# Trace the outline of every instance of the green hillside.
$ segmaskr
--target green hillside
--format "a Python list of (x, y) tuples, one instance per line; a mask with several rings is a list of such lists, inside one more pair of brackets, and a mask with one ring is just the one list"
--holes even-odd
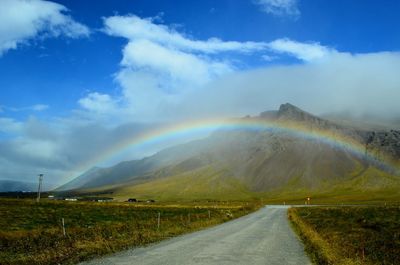
[(147, 199), (152, 198), (158, 200), (244, 200), (253, 199), (256, 195), (249, 190), (245, 185), (235, 178), (226, 170), (216, 169), (211, 166), (206, 166), (195, 170), (170, 177), (155, 180), (141, 184), (113, 189), (114, 193), (118, 199), (125, 199), (132, 197)]

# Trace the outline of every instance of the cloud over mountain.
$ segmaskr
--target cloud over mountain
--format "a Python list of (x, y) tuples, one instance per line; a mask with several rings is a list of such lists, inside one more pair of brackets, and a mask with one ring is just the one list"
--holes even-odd
[[(172, 109), (177, 108), (186, 103), (186, 98), (194, 93), (201, 93), (205, 87), (220, 79), (228, 78), (234, 73), (239, 73), (244, 70), (239, 60), (227, 59), (223, 55), (229, 52), (231, 58), (235, 58), (235, 55), (263, 58), (275, 60), (282, 56), (293, 57), (302, 62), (312, 62), (324, 59), (339, 52), (333, 49), (315, 42), (304, 43), (284, 38), (278, 39), (268, 42), (252, 42), (225, 41), (215, 38), (204, 40), (199, 40), (178, 31), (173, 27), (158, 22), (157, 18), (141, 18), (135, 15), (115, 16), (104, 18), (104, 32), (109, 35), (126, 39), (127, 43), (122, 50), (122, 59), (120, 63), (120, 69), (115, 75), (115, 79), (122, 89), (119, 97), (111, 99), (111, 95), (102, 95), (109, 97), (111, 101), (119, 101), (123, 107), (116, 110), (121, 113), (129, 113), (137, 118), (154, 119), (160, 118), (167, 119), (173, 119), (176, 115)], [(99, 106), (103, 106), (102, 102), (96, 103), (96, 98), (90, 94), (87, 98), (82, 98), (79, 102), (90, 102)], [(104, 108), (108, 108), (109, 104), (104, 104)], [(203, 109), (207, 106), (198, 106)]]

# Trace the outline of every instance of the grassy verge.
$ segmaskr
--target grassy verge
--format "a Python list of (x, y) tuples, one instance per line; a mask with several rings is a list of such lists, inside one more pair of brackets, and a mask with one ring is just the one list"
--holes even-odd
[(289, 218), (295, 230), (303, 240), (307, 252), (315, 264), (344, 264), (348, 265), (359, 264), (399, 264), (400, 256), (400, 207), (393, 207), (360, 206), (358, 207), (314, 207), (292, 208), (288, 211)]
[[(21, 200), (0, 199), (0, 264), (30, 265), (39, 264), (72, 264), (98, 256), (118, 251), (129, 247), (140, 246), (178, 235), (218, 224), (249, 213), (258, 207), (254, 205), (234, 205), (230, 206), (226, 204), (222, 207), (207, 205), (202, 206), (194, 205), (135, 205), (124, 203), (95, 203), (44, 201), (38, 204), (31, 200)], [(62, 219), (64, 217), (66, 234), (63, 234)], [(160, 212), (160, 226), (158, 229), (158, 216)]]

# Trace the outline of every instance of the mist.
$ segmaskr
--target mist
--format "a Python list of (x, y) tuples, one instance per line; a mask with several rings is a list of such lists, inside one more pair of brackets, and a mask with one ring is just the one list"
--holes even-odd
[(400, 95), (400, 76), (398, 72), (400, 68), (400, 53), (383, 52), (371, 54), (336, 54), (325, 60), (313, 63), (274, 66), (231, 74), (209, 84), (202, 89), (188, 95), (186, 100), (177, 109), (184, 109), (183, 113), (190, 113), (190, 116), (202, 117), (207, 116), (232, 116), (255, 115), (263, 111), (277, 109), (281, 103), (289, 102), (317, 115), (335, 113), (345, 113), (356, 118), (377, 117), (388, 119), (395, 119), (400, 117), (399, 101)]

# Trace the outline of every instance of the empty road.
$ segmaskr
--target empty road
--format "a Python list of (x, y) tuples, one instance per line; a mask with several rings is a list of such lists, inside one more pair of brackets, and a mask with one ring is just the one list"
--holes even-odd
[(184, 265), (201, 264), (212, 265), (237, 264), (256, 265), (260, 264), (277, 265), (293, 264), (306, 265), (311, 263), (303, 250), (303, 246), (290, 227), (286, 215), (287, 207), (279, 206), (267, 206), (256, 212), (229, 222), (201, 231), (177, 237), (143, 248), (137, 248), (81, 264), (88, 265), (128, 265), (133, 264), (156, 265), (173, 265), (180, 264)]

